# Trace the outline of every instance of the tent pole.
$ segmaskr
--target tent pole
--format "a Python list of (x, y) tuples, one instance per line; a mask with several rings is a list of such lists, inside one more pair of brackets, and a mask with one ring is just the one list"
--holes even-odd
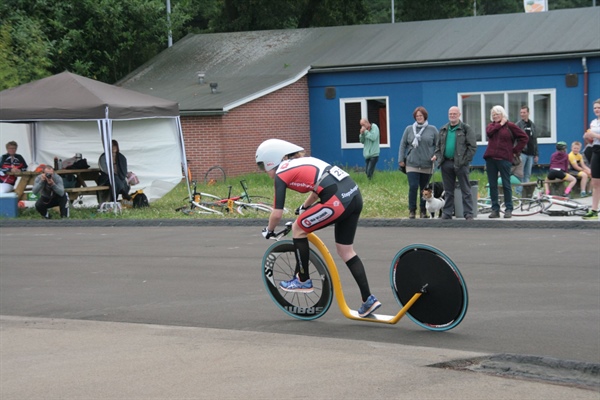
[(188, 193), (188, 197), (190, 202), (192, 201), (192, 196), (190, 184), (189, 180), (188, 169), (187, 158), (185, 149), (184, 138), (180, 118), (181, 117), (177, 116), (175, 122), (176, 120), (176, 125), (179, 136), (179, 142), (181, 155), (180, 156), (186, 183)]

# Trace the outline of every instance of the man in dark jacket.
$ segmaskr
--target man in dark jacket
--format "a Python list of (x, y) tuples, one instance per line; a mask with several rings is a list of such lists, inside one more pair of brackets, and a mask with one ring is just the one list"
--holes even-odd
[(60, 212), (62, 218), (69, 218), (69, 201), (68, 196), (65, 192), (62, 178), (57, 174), (54, 171), (53, 167), (46, 165), (42, 174), (38, 175), (35, 180), (31, 191), (35, 194), (39, 194), (39, 199), (37, 200), (35, 205), (36, 209), (44, 218), (49, 219), (51, 218), (48, 210), (53, 207), (59, 206)]
[(526, 146), (521, 153), (520, 157), (523, 168), (523, 182), (529, 182), (533, 165), (538, 163), (537, 129), (534, 123), (529, 118), (530, 113), (529, 106), (523, 105), (520, 110), (520, 114), (521, 120), (515, 124), (524, 131), (528, 135), (529, 139)]
[(463, 215), (466, 220), (473, 220), (473, 202), (469, 178), (469, 174), (470, 164), (475, 154), (477, 147), (477, 141), (475, 133), (471, 127), (460, 120), (461, 113), (458, 107), (454, 106), (449, 109), (449, 122), (442, 127), (439, 132), (439, 139), (433, 159), (437, 161), (442, 173), (442, 177), (445, 195), (445, 204), (443, 210), (442, 219), (451, 219), (454, 211), (454, 191), (457, 179), (462, 195), (463, 211)]

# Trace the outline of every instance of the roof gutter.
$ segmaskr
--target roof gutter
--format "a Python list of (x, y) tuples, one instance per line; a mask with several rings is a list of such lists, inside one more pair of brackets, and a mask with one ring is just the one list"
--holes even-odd
[(227, 111), (220, 109), (215, 109), (213, 110), (180, 110), (180, 116), (190, 117), (199, 116), (197, 117), (212, 116), (221, 116), (227, 114)]
[(282, 81), (272, 86), (236, 101), (228, 104), (223, 107), (223, 110), (226, 112), (232, 109), (240, 106), (247, 103), (276, 91), (282, 88), (290, 85), (296, 82), (307, 74), (312, 67), (309, 66), (294, 76), (289, 79)]
[(409, 68), (424, 67), (451, 66), (497, 63), (508, 63), (530, 61), (543, 61), (569, 58), (592, 57), (600, 56), (600, 49), (597, 51), (592, 51), (554, 54), (518, 56), (490, 58), (467, 59), (455, 60), (431, 61), (408, 62), (372, 65), (338, 66), (313, 66), (308, 73), (344, 72), (363, 71), (389, 69)]

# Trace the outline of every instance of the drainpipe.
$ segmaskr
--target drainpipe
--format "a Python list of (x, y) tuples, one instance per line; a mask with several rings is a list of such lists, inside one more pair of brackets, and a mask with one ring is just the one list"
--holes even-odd
[(586, 60), (586, 57), (582, 57), (582, 64), (584, 77), (583, 88), (583, 92), (584, 124), (584, 131), (586, 131), (588, 126), (588, 85), (589, 87), (588, 80), (588, 72)]

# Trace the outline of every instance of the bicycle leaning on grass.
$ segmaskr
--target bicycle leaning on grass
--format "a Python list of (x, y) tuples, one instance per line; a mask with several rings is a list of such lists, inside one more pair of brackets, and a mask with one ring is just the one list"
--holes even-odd
[(345, 300), (337, 267), (327, 247), (315, 233), (308, 233), (308, 240), (312, 245), (309, 256), (309, 269), (313, 287), (312, 292), (288, 292), (279, 287), (280, 282), (290, 280), (295, 275), (296, 263), (293, 240), (280, 240), (291, 231), (292, 222), (288, 222), (283, 230), (276, 232), (273, 238), (277, 241), (267, 249), (262, 260), (262, 279), (268, 293), (277, 306), (288, 315), (301, 320), (314, 320), (324, 315), (328, 310), (335, 294), (340, 311), (347, 318), (359, 321), (395, 324), (405, 315), (421, 327), (435, 331), (445, 331), (454, 328), (464, 319), (468, 305), (468, 293), (464, 279), (455, 264), (439, 250), (429, 245), (415, 244), (405, 247), (396, 254), (392, 261), (390, 271), (390, 284), (396, 300), (402, 308), (396, 315), (371, 314), (367, 317), (361, 318), (357, 311), (349, 308)]
[(239, 183), (242, 187), (243, 193), (238, 196), (231, 196), (232, 186), (228, 186), (229, 191), (228, 196), (224, 198), (208, 193), (197, 191), (197, 181), (192, 181), (192, 194), (190, 199), (186, 198), (190, 204), (183, 207), (179, 207), (174, 211), (181, 211), (186, 214), (194, 213), (223, 215), (226, 213), (236, 213), (243, 215), (251, 211), (254, 212), (271, 213), (273, 207), (261, 200), (269, 200), (265, 197), (256, 196), (250, 197), (245, 179)]

